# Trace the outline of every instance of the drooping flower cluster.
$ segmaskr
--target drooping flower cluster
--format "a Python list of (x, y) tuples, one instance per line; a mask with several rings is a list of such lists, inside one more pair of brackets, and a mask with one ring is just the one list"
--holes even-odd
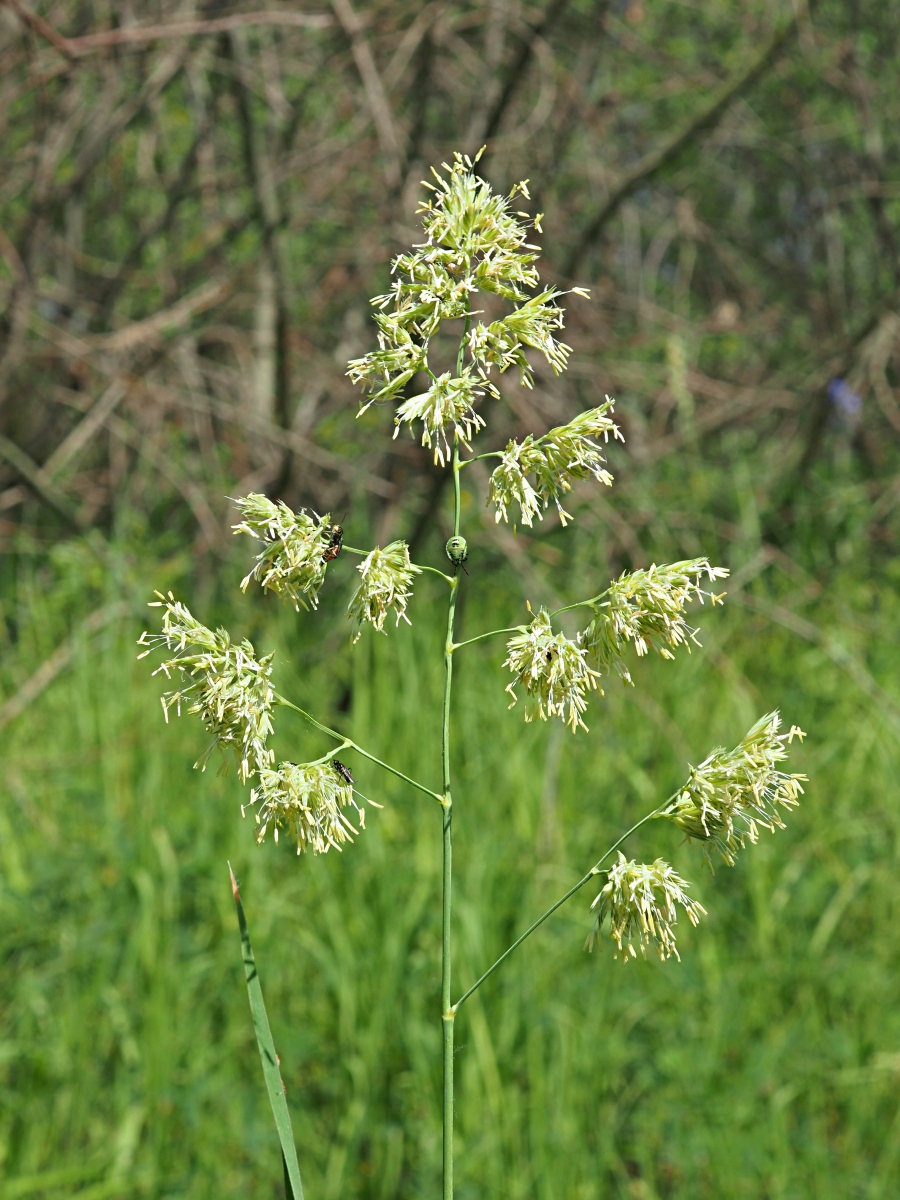
[(761, 718), (731, 751), (718, 747), (699, 766), (692, 768), (687, 781), (661, 815), (675, 824), (691, 838), (703, 842), (706, 860), (711, 863), (713, 851), (728, 865), (734, 865), (736, 852), (749, 840), (754, 845), (758, 839), (760, 826), (772, 831), (785, 827), (779, 810), (797, 807), (806, 775), (785, 773), (776, 766), (788, 756), (787, 746), (796, 735), (801, 741), (805, 734), (795, 725), (786, 733), (779, 734), (780, 718), (777, 710)]
[(344, 810), (351, 808), (356, 812), (360, 828), (365, 828), (365, 811), (355, 802), (352, 785), (331, 762), (299, 764), (281, 762), (277, 769), (267, 768), (260, 771), (258, 784), (251, 792), (250, 804), (257, 805), (257, 842), (261, 844), (270, 828), (277, 843), (281, 829), (297, 844), (297, 854), (309, 848), (314, 853), (325, 853), (332, 847), (339, 849), (342, 844), (352, 840), (358, 831), (348, 818)]
[(447, 372), (435, 379), (428, 391), (409, 398), (399, 406), (395, 419), (395, 439), (402, 424), (420, 421), (422, 425), (422, 444), (434, 449), (434, 460), (444, 466), (451, 454), (448, 432), (457, 435), (460, 441), (468, 447), (472, 437), (486, 424), (483, 419), (474, 409), (474, 404), (484, 393), (484, 388), (479, 385), (471, 369), (456, 378)]
[(650, 865), (627, 859), (620, 851), (618, 861), (607, 873), (607, 881), (590, 906), (596, 914), (594, 928), (589, 941), (599, 940), (602, 924), (609, 917), (609, 936), (616, 942), (618, 954), (624, 962), (636, 957), (635, 940), (645, 958), (647, 946), (654, 946), (661, 961), (674, 955), (680, 961), (673, 929), (677, 922), (677, 905), (681, 906), (692, 925), (696, 926), (707, 910), (687, 895), (688, 884), (668, 863), (658, 858)]
[(720, 603), (724, 596), (702, 590), (698, 582), (704, 575), (711, 580), (725, 578), (729, 572), (724, 568), (711, 566), (706, 558), (697, 558), (622, 574), (593, 606), (596, 615), (578, 639), (602, 674), (614, 668), (626, 683), (633, 683), (624, 655), (628, 642), (633, 643), (638, 656), (645, 655), (651, 648), (665, 658), (674, 658), (673, 650), (682, 645), (697, 644), (696, 631), (687, 624), (683, 615), (686, 604), (694, 597), (701, 603), (707, 595), (712, 604)]
[(588, 666), (584, 649), (560, 632), (554, 634), (549, 614), (543, 608), (528, 626), (519, 626), (519, 632), (507, 642), (508, 655), (504, 663), (516, 677), (505, 689), (512, 697), (511, 708), (517, 701), (516, 686), (522, 686), (526, 694), (525, 721), (532, 721), (536, 714), (542, 721), (553, 715), (566, 721), (574, 733), (579, 726), (586, 729), (582, 717), (587, 705), (587, 694), (597, 687), (598, 673)]
[(355, 622), (354, 641), (358, 640), (364, 622), (370, 622), (378, 632), (383, 632), (383, 626), (389, 610), (395, 610), (397, 625), (402, 619), (410, 623), (405, 611), (412, 594), (411, 585), (414, 578), (422, 569), (410, 562), (408, 545), (402, 541), (395, 541), (385, 547), (372, 550), (357, 568), (361, 576), (361, 581), (350, 602), (347, 615)]
[[(555, 302), (561, 294), (552, 286), (531, 297), (529, 291), (540, 283), (535, 264), (541, 249), (528, 241), (532, 229), (540, 230), (540, 218), (513, 210), (513, 202), (519, 193), (528, 198), (527, 180), (516, 185), (508, 196), (495, 195), (489, 184), (475, 174), (473, 160), (456, 153), (452, 164), (443, 164), (446, 174), (433, 172), (435, 182), (424, 185), (434, 194), (419, 205), (426, 241), (394, 259), (392, 290), (373, 299), (380, 348), (349, 362), (348, 377), (368, 390), (362, 413), (373, 403), (396, 399), (419, 372), (429, 377), (428, 390), (404, 401), (397, 410), (395, 436), (401, 425), (422, 422), (422, 444), (433, 448), (435, 462), (446, 463), (452, 436), (466, 444), (484, 423), (475, 407), (486, 395), (498, 395), (488, 376), (495, 365), (502, 372), (515, 365), (525, 386), (532, 386), (533, 374), (525, 350), (539, 351), (557, 374), (565, 369), (570, 349), (553, 335), (563, 327), (563, 311)], [(435, 375), (429, 364), (429, 345), (443, 321), (465, 319), (458, 372)], [(479, 310), (473, 307), (473, 296), (479, 293), (492, 293), (513, 304), (513, 312), (489, 324), (468, 325)]]
[[(488, 325), (478, 322), (469, 334), (468, 347), (471, 355), (488, 373), (493, 365), (498, 365), (501, 374), (513, 366), (518, 367), (521, 386), (531, 389), (534, 382), (533, 371), (525, 352), (527, 347), (539, 351), (557, 375), (567, 368), (571, 347), (553, 337), (553, 331), (564, 328), (564, 312), (554, 301), (563, 294), (553, 287), (548, 287), (536, 296), (529, 298), (507, 316)], [(585, 295), (584, 289), (575, 289)]]
[(186, 703), (188, 713), (199, 715), (207, 732), (214, 739), (196, 765), (204, 769), (214, 748), (233, 752), (242, 782), (268, 768), (274, 758), (266, 743), (273, 730), (272, 721), (274, 694), (270, 679), (273, 655), (257, 658), (252, 644), (245, 639), (239, 646), (233, 645), (226, 630), (219, 628), (214, 632), (200, 623), (181, 602), (158, 593), (161, 599), (150, 606), (164, 608), (162, 633), (142, 632), (139, 644), (149, 647), (139, 657), (144, 657), (154, 649), (164, 646), (175, 655), (161, 664), (153, 674), (163, 673), (169, 680), (175, 675), (186, 682), (161, 697), (167, 721), (169, 709), (174, 707), (180, 716), (182, 703)]
[[(531, 528), (534, 518), (541, 519), (551, 501), (555, 503), (563, 525), (572, 518), (561, 505), (561, 496), (571, 489), (571, 481), (591, 477), (608, 486), (612, 484), (613, 476), (604, 468), (605, 461), (600, 448), (593, 439), (622, 438), (619, 429), (608, 414), (613, 411), (614, 401), (607, 397), (605, 404), (582, 413), (566, 425), (555, 428), (537, 439), (529, 434), (521, 444), (513, 440), (508, 443), (500, 464), (491, 475), (488, 503), (495, 505), (495, 521), (508, 521), (508, 509), (514, 502), (519, 505), (522, 523)], [(528, 478), (534, 475), (534, 484)]]
[(330, 515), (318, 519), (302, 510), (295, 512), (283, 502), (275, 503), (262, 494), (252, 493), (236, 501), (244, 519), (234, 527), (235, 534), (243, 533), (264, 542), (264, 548), (257, 558), (255, 567), (242, 581), (241, 588), (245, 591), (251, 580), (258, 581), (264, 590), (270, 590), (291, 602), (297, 610), (318, 607), (318, 593), (325, 578), (326, 564), (323, 557), (330, 541)]

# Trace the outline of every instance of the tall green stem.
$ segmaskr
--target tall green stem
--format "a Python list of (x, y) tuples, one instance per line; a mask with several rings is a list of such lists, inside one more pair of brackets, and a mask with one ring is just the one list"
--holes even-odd
[[(444, 650), (444, 688), (442, 718), (442, 808), (442, 942), (441, 999), (443, 1046), (443, 1107), (442, 1111), (443, 1139), (442, 1147), (443, 1185), (443, 1200), (453, 1200), (454, 1074), (454, 1026), (455, 1010), (451, 1002), (451, 974), (452, 856), (452, 811), (450, 749), (450, 712), (452, 679), (454, 622), (460, 579), (458, 570), (451, 581), (446, 640)], [(454, 491), (454, 538), (460, 535), (461, 505), (459, 435), (454, 433), (452, 466)], [(471, 315), (467, 312), (457, 358), (457, 376), (462, 376)]]
[[(451, 925), (452, 903), (452, 809), (450, 755), (450, 703), (451, 699), (454, 622), (459, 579), (458, 574), (453, 580), (449, 602), (447, 632), (444, 653), (444, 686), (442, 724), (443, 819), (442, 824), (443, 868), (442, 915), (442, 993), (443, 1071), (443, 1200), (453, 1200), (454, 1069), (454, 1011), (451, 1001)], [(457, 438), (454, 442), (453, 461), (454, 495), (454, 537), (459, 535), (460, 511), (459, 447)]]

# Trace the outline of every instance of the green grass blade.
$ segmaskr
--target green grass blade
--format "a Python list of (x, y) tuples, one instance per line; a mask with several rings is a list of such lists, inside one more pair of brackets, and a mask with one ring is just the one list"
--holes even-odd
[(268, 1093), (282, 1150), (287, 1200), (304, 1200), (291, 1122), (277, 1056), (268, 1020), (237, 881), (229, 863), (229, 871), (239, 922), (243, 959), (247, 982), (251, 1012)]

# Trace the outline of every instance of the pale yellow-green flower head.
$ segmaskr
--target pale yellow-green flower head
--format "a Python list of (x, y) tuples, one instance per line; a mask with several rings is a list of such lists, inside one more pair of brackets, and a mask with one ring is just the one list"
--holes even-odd
[(185, 683), (162, 696), (164, 715), (173, 707), (180, 716), (182, 703), (188, 704), (187, 713), (199, 715), (206, 730), (214, 738), (196, 765), (204, 769), (214, 748), (233, 752), (242, 783), (268, 767), (273, 757), (266, 743), (273, 730), (272, 721), (274, 694), (270, 679), (273, 655), (257, 658), (252, 644), (245, 639), (240, 645), (233, 645), (226, 630), (220, 628), (214, 632), (200, 623), (181, 602), (157, 593), (161, 599), (150, 606), (164, 608), (163, 627), (161, 634), (142, 633), (139, 644), (149, 647), (139, 657), (144, 657), (156, 648), (165, 647), (175, 655), (161, 664), (153, 674), (163, 673), (168, 679), (181, 678)]
[(510, 669), (516, 678), (505, 689), (512, 697), (511, 708), (518, 700), (516, 688), (522, 686), (526, 695), (525, 720), (530, 722), (536, 716), (542, 720), (555, 716), (565, 721), (575, 733), (578, 727), (587, 728), (582, 719), (590, 691), (597, 688), (598, 673), (588, 667), (586, 652), (575, 642), (560, 632), (554, 633), (549, 615), (543, 608), (528, 626), (522, 626), (506, 645), (508, 653), (504, 665)]
[(281, 762), (277, 769), (267, 768), (260, 771), (258, 785), (252, 790), (250, 804), (256, 805), (257, 841), (261, 844), (270, 828), (277, 843), (281, 831), (297, 844), (297, 854), (309, 849), (314, 853), (325, 853), (331, 848), (340, 849), (342, 844), (352, 840), (358, 832), (345, 811), (352, 808), (361, 829), (365, 828), (365, 811), (355, 802), (352, 785), (339, 772), (332, 762), (299, 764)]
[(374, 548), (358, 566), (361, 581), (350, 602), (348, 614), (355, 626), (354, 641), (358, 640), (363, 624), (369, 622), (377, 632), (383, 632), (384, 623), (389, 611), (394, 611), (398, 626), (402, 618), (409, 624), (406, 608), (412, 594), (411, 587), (414, 578), (422, 570), (410, 562), (408, 545), (402, 541), (396, 541), (383, 548)]
[(633, 681), (624, 655), (629, 643), (633, 644), (638, 655), (643, 657), (651, 648), (665, 658), (674, 658), (673, 651), (683, 644), (689, 651), (691, 642), (697, 644), (696, 631), (684, 620), (684, 610), (690, 600), (695, 599), (702, 603), (707, 596), (714, 605), (724, 597), (702, 590), (700, 580), (704, 577), (714, 580), (726, 577), (729, 572), (724, 568), (711, 566), (706, 558), (697, 558), (622, 574), (593, 606), (596, 616), (578, 638), (602, 675), (614, 668), (627, 684)]
[(677, 922), (677, 905), (681, 906), (692, 925), (696, 926), (707, 910), (687, 895), (688, 884), (668, 863), (658, 858), (651, 865), (629, 860), (619, 851), (618, 862), (607, 872), (607, 881), (591, 905), (596, 914), (594, 930), (589, 940), (599, 939), (604, 922), (609, 919), (609, 937), (616, 942), (617, 952), (623, 963), (636, 956), (635, 942), (645, 958), (647, 947), (653, 947), (662, 961), (674, 955), (679, 960), (674, 929)]
[(806, 775), (784, 773), (777, 765), (789, 756), (787, 747), (796, 735), (801, 741), (805, 734), (795, 725), (786, 733), (779, 734), (780, 718), (777, 710), (761, 718), (731, 751), (718, 747), (698, 766), (692, 769), (687, 781), (661, 815), (675, 824), (690, 838), (703, 843), (705, 856), (710, 865), (714, 851), (728, 865), (734, 865), (736, 852), (748, 842), (757, 843), (760, 827), (773, 831), (785, 828), (780, 811), (797, 807)]
[(553, 336), (553, 331), (564, 328), (564, 311), (554, 303), (563, 293), (550, 286), (539, 294), (526, 300), (509, 315), (486, 326), (479, 321), (469, 333), (468, 348), (473, 359), (488, 373), (495, 364), (502, 374), (511, 367), (518, 367), (521, 385), (530, 389), (534, 382), (533, 371), (526, 355), (527, 347), (539, 351), (557, 375), (566, 369), (571, 348)]
[(270, 590), (291, 602), (297, 610), (317, 607), (319, 591), (325, 578), (326, 566), (324, 555), (330, 543), (330, 514), (325, 514), (320, 520), (302, 510), (295, 512), (283, 502), (275, 503), (262, 494), (251, 493), (235, 501), (244, 519), (234, 527), (235, 534), (246, 534), (264, 543), (264, 548), (258, 557), (255, 566), (242, 582), (242, 590), (246, 590), (251, 580), (258, 581), (264, 590)]
[[(427, 186), (432, 194), (419, 207), (426, 240), (393, 260), (391, 291), (373, 298), (379, 348), (347, 364), (349, 378), (367, 389), (360, 413), (374, 403), (401, 401), (395, 415), (396, 432), (404, 425), (421, 428), (422, 444), (433, 449), (435, 462), (446, 464), (454, 438), (466, 446), (486, 423), (477, 406), (499, 393), (490, 379), (492, 370), (518, 369), (523, 386), (533, 385), (533, 369), (526, 352), (539, 352), (557, 375), (566, 367), (570, 348), (556, 336), (563, 326), (564, 310), (556, 303), (562, 294), (552, 286), (530, 294), (540, 283), (536, 264), (541, 248), (530, 241), (541, 220), (513, 208), (517, 196), (528, 198), (527, 180), (517, 184), (507, 196), (496, 194), (488, 183), (475, 174), (475, 162), (458, 153)], [(452, 374), (430, 362), (431, 342), (444, 322), (465, 318), (457, 368)], [(500, 297), (512, 310), (487, 324), (478, 319), (489, 296)], [(404, 401), (403, 392), (419, 376), (422, 382), (415, 394)]]
[(471, 371), (467, 371), (455, 378), (448, 371), (435, 380), (427, 391), (409, 398), (399, 406), (395, 419), (395, 439), (402, 423), (422, 422), (422, 444), (433, 449), (434, 461), (442, 466), (449, 460), (451, 453), (449, 437), (456, 435), (467, 448), (472, 438), (486, 423), (473, 406), (486, 392)]
[(534, 518), (541, 519), (551, 502), (555, 503), (563, 526), (572, 518), (562, 506), (561, 496), (571, 489), (572, 481), (593, 477), (599, 484), (612, 485), (613, 477), (605, 468), (605, 461), (597, 440), (607, 442), (610, 436), (621, 439), (620, 431), (608, 414), (613, 411), (614, 402), (607, 397), (606, 404), (582, 413), (566, 425), (555, 428), (538, 438), (528, 435), (521, 444), (511, 439), (503, 453), (500, 464), (491, 475), (488, 503), (495, 506), (495, 521), (509, 521), (508, 509), (515, 503), (519, 506), (521, 523), (531, 528)]

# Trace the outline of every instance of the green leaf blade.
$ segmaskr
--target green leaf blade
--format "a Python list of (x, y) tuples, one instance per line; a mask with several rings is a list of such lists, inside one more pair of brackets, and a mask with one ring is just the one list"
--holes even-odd
[(263, 997), (238, 884), (229, 862), (229, 872), (239, 923), (243, 960), (248, 989), (251, 1013), (262, 1065), (265, 1082), (278, 1134), (282, 1152), (287, 1200), (304, 1200), (296, 1150), (286, 1096)]

